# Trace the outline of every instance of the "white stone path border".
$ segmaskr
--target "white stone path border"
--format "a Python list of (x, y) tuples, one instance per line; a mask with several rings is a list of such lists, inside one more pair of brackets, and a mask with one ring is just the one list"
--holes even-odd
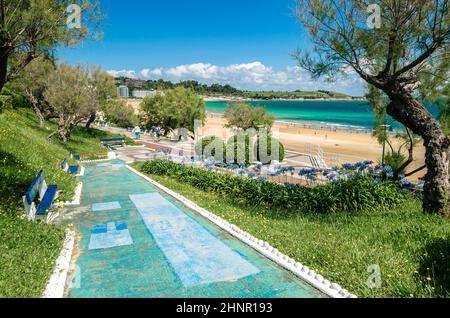
[(183, 196), (169, 189), (131, 167), (127, 165), (127, 168), (161, 190), (181, 202), (189, 208), (195, 211), (216, 225), (265, 256), (284, 268), (288, 270), (325, 294), (333, 298), (357, 298), (357, 296), (342, 288), (339, 284), (331, 282), (313, 270), (282, 253), (268, 243), (254, 237), (250, 234), (242, 230), (234, 224), (231, 224), (218, 216), (200, 207)]
[[(69, 269), (74, 247), (76, 236), (74, 231), (67, 229), (63, 247), (55, 263), (55, 267), (53, 272), (42, 295), (42, 298), (63, 298)], [(75, 196), (71, 202), (65, 202), (63, 205), (70, 206), (80, 205), (83, 183), (79, 182), (75, 190)], [(96, 160), (81, 161), (82, 163), (93, 162), (100, 162), (109, 161), (112, 159), (102, 159)], [(84, 168), (82, 165), (82, 173), (79, 174), (84, 176)], [(51, 221), (57, 214), (55, 216), (51, 216), (47, 221)]]
[(53, 272), (43, 293), (42, 298), (63, 298), (67, 278), (75, 242), (75, 233), (71, 230), (67, 229), (65, 238), (62, 250), (58, 258), (57, 258), (55, 267)]

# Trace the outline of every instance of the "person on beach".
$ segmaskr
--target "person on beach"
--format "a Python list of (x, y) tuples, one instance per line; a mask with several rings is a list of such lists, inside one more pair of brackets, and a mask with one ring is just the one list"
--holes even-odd
[(154, 138), (156, 142), (159, 142), (160, 140), (160, 127), (156, 127), (154, 126), (152, 127), (152, 131), (154, 134)]
[(135, 134), (136, 140), (139, 140), (141, 130), (139, 126), (136, 126), (133, 130), (132, 132)]

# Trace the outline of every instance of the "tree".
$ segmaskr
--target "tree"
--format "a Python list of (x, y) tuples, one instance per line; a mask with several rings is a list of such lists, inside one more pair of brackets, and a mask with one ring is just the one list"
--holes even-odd
[(40, 126), (43, 127), (45, 119), (54, 118), (55, 112), (52, 106), (48, 103), (44, 97), (44, 93), (48, 83), (47, 78), (55, 69), (54, 63), (51, 59), (44, 57), (39, 57), (27, 65), (20, 74), (12, 83), (12, 87), (14, 88), (28, 98), (39, 120)]
[(250, 128), (254, 128), (256, 130), (260, 128), (264, 128), (269, 129), (272, 127), (274, 121), (274, 117), (266, 112), (265, 108), (261, 106), (254, 107), (248, 104), (244, 103), (232, 103), (225, 111), (224, 116), (228, 122), (225, 127), (234, 127), (246, 130)]
[(106, 105), (102, 108), (107, 120), (115, 124), (120, 127), (125, 128), (137, 124), (137, 118), (134, 114), (134, 111), (132, 107), (126, 104), (126, 101), (121, 99), (111, 99), (106, 102)]
[[(87, 0), (0, 0), (0, 92), (6, 82), (11, 80), (20, 73), (23, 68), (36, 58), (42, 55), (46, 55), (60, 45), (75, 45), (80, 40), (94, 34), (94, 30), (101, 16), (98, 3)], [(69, 28), (67, 24), (68, 16), (65, 11), (73, 4), (79, 4), (81, 9), (81, 22), (80, 27)]]
[(70, 140), (72, 130), (82, 121), (89, 117), (93, 109), (98, 102), (96, 101), (97, 95), (95, 88), (91, 84), (87, 73), (81, 66), (71, 67), (65, 64), (60, 64), (54, 72), (49, 75), (48, 79), (47, 88), (44, 93), (44, 96), (55, 110), (58, 118), (58, 130), (48, 136), (49, 139), (58, 134), (60, 138), (64, 143)]
[[(419, 98), (418, 89), (422, 79), (433, 65), (448, 65), (442, 61), (448, 61), (450, 33), (449, 24), (449, 0), (330, 0), (298, 0), (298, 17), (311, 36), (314, 53), (298, 51), (296, 55), (300, 66), (310, 71), (314, 77), (325, 76), (334, 76), (339, 73), (346, 73), (350, 69), (360, 76), (363, 80), (384, 92), (389, 99), (387, 114), (423, 138), (426, 151), (425, 160), (427, 168), (425, 179), (423, 207), (425, 211), (448, 215), (449, 182), (448, 170), (450, 141), (444, 133), (439, 123), (424, 106), (423, 100)], [(380, 9), (380, 25), (369, 19), (379, 20), (375, 13), (370, 16), (367, 12), (373, 8)], [(433, 79), (441, 83), (446, 81), (447, 77)]]
[(95, 91), (96, 97), (95, 101), (98, 103), (93, 107), (92, 111), (87, 120), (86, 124), (86, 128), (89, 128), (91, 124), (95, 121), (96, 117), (97, 111), (105, 109), (107, 105), (110, 100), (118, 97), (117, 90), (115, 83), (114, 77), (105, 72), (99, 67), (93, 67), (90, 72), (90, 79), (91, 85), (95, 87)]
[[(391, 135), (388, 131), (388, 126), (392, 127), (394, 124), (393, 119), (389, 120), (387, 112), (388, 99), (380, 90), (373, 86), (369, 85), (366, 97), (372, 106), (375, 118), (376, 119), (373, 131), (373, 135), (377, 138), (377, 140), (383, 147), (381, 164), (386, 164), (392, 167), (394, 176), (394, 179), (398, 179), (400, 174), (405, 174), (406, 169), (414, 160), (414, 148), (417, 144), (417, 137), (406, 127), (403, 124), (401, 130), (395, 137), (401, 142), (396, 148), (391, 139)], [(424, 166), (405, 175), (410, 176), (426, 168)], [(390, 150), (386, 153), (385, 148), (387, 144)], [(407, 152), (407, 157), (403, 154), (405, 148)]]
[(145, 97), (141, 104), (141, 108), (145, 125), (149, 128), (153, 126), (157, 126), (163, 129), (166, 135), (171, 131), (177, 128), (185, 128), (192, 132), (194, 131), (194, 121), (198, 120), (204, 123), (206, 117), (204, 101), (193, 90), (182, 87), (178, 87), (176, 88), (157, 93), (156, 95)]

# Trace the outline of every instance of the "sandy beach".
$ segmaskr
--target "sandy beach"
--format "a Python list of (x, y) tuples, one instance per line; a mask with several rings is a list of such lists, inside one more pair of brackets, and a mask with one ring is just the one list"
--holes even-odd
[[(334, 131), (330, 129), (310, 128), (296, 127), (288, 123), (276, 122), (273, 127), (274, 135), (279, 137), (285, 146), (287, 150), (300, 153), (316, 154), (318, 144), (324, 153), (324, 159), (329, 166), (351, 162), (355, 162), (365, 160), (371, 160), (377, 163), (381, 161), (382, 146), (378, 144), (377, 140), (371, 134), (362, 132), (338, 131)], [(209, 114), (205, 126), (201, 131), (202, 135), (214, 135), (222, 137), (230, 135), (230, 131), (224, 128), (226, 121), (222, 116)], [(420, 143), (414, 150), (416, 160), (410, 166), (407, 170), (411, 171), (423, 165), (424, 163), (424, 148)], [(415, 180), (423, 175), (423, 171), (409, 178)], [(393, 144), (398, 144), (399, 140), (394, 140)]]
[[(361, 131), (339, 130), (311, 126), (309, 127), (300, 127), (290, 123), (276, 121), (273, 127), (274, 135), (279, 137), (285, 146), (287, 150), (298, 153), (316, 154), (319, 145), (324, 154), (324, 159), (328, 166), (332, 166), (350, 162), (352, 163), (365, 160), (371, 160), (377, 163), (381, 162), (382, 147), (370, 133)], [(226, 122), (222, 115), (208, 113), (207, 120), (201, 132), (202, 136), (215, 135), (225, 139), (227, 136), (231, 136), (231, 130), (224, 128)], [(408, 168), (408, 172), (424, 165), (424, 156), (425, 150), (422, 144), (419, 143), (414, 150), (415, 161)], [(136, 113), (139, 111), (139, 104), (143, 101), (138, 99), (128, 99), (127, 103), (135, 109)], [(424, 170), (409, 178), (414, 181), (425, 174)], [(393, 144), (398, 145), (399, 141), (394, 138)]]

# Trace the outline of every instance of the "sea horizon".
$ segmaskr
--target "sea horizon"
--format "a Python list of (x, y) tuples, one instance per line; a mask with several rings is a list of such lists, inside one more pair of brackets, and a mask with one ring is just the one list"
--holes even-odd
[[(254, 106), (260, 106), (265, 107), (268, 113), (274, 116), (277, 123), (283, 123), (314, 128), (331, 129), (353, 131), (363, 131), (368, 132), (372, 131), (375, 124), (375, 117), (371, 106), (369, 102), (361, 100), (276, 100), (252, 100), (244, 102)], [(223, 115), (226, 108), (236, 101), (205, 101), (205, 106), (207, 113), (214, 115)], [(439, 110), (434, 105), (427, 108), (435, 118), (439, 115)], [(391, 119), (388, 121), (392, 126), (392, 130), (397, 130), (401, 127), (399, 123)]]

